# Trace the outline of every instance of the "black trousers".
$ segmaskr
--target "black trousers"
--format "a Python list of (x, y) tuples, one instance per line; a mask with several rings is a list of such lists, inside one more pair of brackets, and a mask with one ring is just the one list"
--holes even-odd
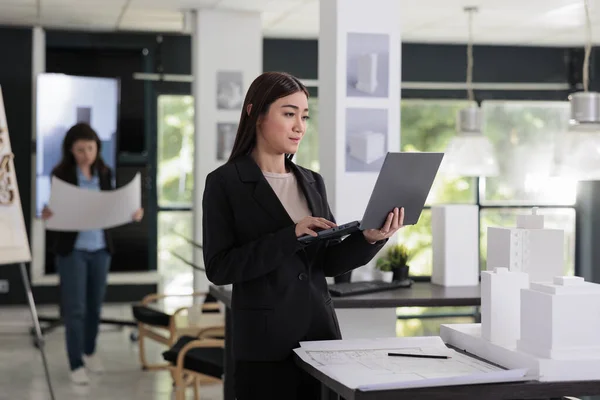
[(236, 361), (235, 367), (235, 390), (236, 400), (320, 400), (320, 383), (296, 365), (292, 356), (282, 361), (272, 362)]

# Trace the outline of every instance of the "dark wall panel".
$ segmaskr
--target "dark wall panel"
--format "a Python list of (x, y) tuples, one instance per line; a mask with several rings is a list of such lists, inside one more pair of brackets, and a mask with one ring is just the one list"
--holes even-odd
[(292, 74), (302, 79), (317, 79), (318, 73), (318, 42), (314, 40), (271, 39), (265, 39), (263, 43), (263, 71), (284, 71)]
[[(474, 46), (473, 53), (474, 62), (473, 77), (474, 82), (531, 82), (558, 83), (567, 81), (567, 57), (569, 50), (564, 48), (501, 46)], [(467, 57), (466, 46), (462, 45), (421, 44), (405, 43), (402, 47), (402, 81), (461, 82), (466, 80)]]
[(152, 60), (151, 72), (158, 72), (161, 65), (164, 73), (177, 74), (191, 74), (191, 37), (187, 35), (127, 32), (109, 33), (78, 32), (55, 30), (47, 30), (46, 35), (47, 49), (94, 50), (105, 49), (118, 50), (128, 50), (141, 52), (145, 49)]

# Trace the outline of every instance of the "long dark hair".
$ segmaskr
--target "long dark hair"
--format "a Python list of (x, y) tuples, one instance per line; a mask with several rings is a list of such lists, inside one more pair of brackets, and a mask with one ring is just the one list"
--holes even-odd
[(93, 128), (86, 123), (80, 122), (71, 127), (66, 134), (62, 144), (62, 158), (58, 165), (54, 169), (52, 174), (63, 175), (75, 169), (76, 165), (75, 157), (72, 153), (72, 148), (74, 143), (79, 140), (91, 141), (95, 141), (97, 146), (97, 154), (96, 159), (91, 166), (91, 172), (93, 175), (96, 171), (99, 175), (106, 172), (108, 168), (101, 157), (101, 140)]
[[(231, 162), (241, 156), (247, 155), (252, 151), (256, 144), (256, 128), (259, 117), (267, 113), (271, 104), (280, 98), (299, 92), (303, 92), (309, 97), (308, 91), (298, 78), (284, 72), (265, 72), (256, 78), (252, 83), (249, 88), (244, 101), (235, 141), (228, 162)], [(251, 103), (251, 112), (248, 114), (247, 109)], [(286, 156), (291, 159), (291, 154)]]

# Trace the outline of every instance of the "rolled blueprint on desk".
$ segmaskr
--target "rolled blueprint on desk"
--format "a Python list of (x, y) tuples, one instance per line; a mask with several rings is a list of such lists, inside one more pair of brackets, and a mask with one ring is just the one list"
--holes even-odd
[[(409, 337), (402, 338), (364, 339), (311, 342), (302, 342), (300, 348), (294, 350), (302, 360), (350, 389), (366, 391), (477, 384), (488, 383), (523, 381), (530, 380), (526, 375), (527, 369), (506, 370), (455, 351), (447, 347), (439, 337)], [(391, 357), (387, 354), (396, 352), (426, 355), (442, 355), (451, 357), (447, 359), (435, 359), (404, 357)]]
[(63, 181), (53, 176), (52, 179), (51, 194), (48, 207), (54, 215), (46, 221), (46, 229), (56, 231), (80, 231), (111, 228), (132, 222), (132, 218), (135, 211), (141, 208), (141, 179), (138, 172), (130, 183), (120, 188), (110, 191), (95, 191), (81, 188)]

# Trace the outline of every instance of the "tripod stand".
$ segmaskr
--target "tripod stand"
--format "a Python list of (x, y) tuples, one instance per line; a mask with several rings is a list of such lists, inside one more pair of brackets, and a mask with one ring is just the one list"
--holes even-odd
[(36, 346), (40, 351), (42, 357), (47, 383), (51, 398), (53, 400), (55, 399), (48, 367), (48, 365), (44, 349), (44, 341), (38, 318), (33, 296), (26, 268), (24, 263), (20, 263), (21, 274), (26, 293), (29, 306), (33, 321), (36, 336), (35, 341)]

